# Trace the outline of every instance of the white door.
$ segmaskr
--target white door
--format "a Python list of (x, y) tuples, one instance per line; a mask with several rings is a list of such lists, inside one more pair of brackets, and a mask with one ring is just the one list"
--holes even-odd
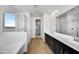
[(35, 22), (35, 36), (41, 36), (41, 19), (36, 19)]

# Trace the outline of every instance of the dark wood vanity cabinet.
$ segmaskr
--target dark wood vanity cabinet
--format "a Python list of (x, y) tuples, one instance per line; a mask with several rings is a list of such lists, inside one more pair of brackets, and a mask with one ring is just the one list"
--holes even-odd
[(52, 39), (52, 38), (46, 34), (45, 36), (45, 40), (51, 50), (54, 48), (54, 41), (50, 39)]
[(70, 47), (66, 45), (65, 46), (65, 50), (64, 54), (79, 54), (79, 52)]
[(47, 34), (45, 34), (45, 40), (51, 50), (56, 54), (78, 54), (78, 52), (77, 51), (73, 49), (61, 42)]
[(54, 50), (53, 48), (54, 53), (59, 54), (64, 54), (64, 44), (63, 44), (60, 42), (56, 40), (54, 40), (55, 44), (54, 45)]
[(63, 45), (58, 41), (54, 38), (50, 36), (47, 34), (45, 34), (45, 40), (51, 50), (56, 54), (62, 54), (63, 52)]

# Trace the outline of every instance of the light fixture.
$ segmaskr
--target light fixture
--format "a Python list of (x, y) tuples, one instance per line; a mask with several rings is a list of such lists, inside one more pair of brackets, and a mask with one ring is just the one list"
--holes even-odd
[(37, 5), (33, 5), (34, 8), (37, 8), (39, 6)]
[(58, 11), (59, 10), (54, 10), (51, 14), (51, 16), (55, 16), (55, 15)]

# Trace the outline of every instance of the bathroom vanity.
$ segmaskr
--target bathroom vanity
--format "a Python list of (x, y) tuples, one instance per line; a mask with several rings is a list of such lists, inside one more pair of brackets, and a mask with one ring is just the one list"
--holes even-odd
[(78, 54), (79, 52), (79, 44), (78, 40), (77, 42), (78, 38), (77, 39), (74, 37), (62, 34), (54, 32), (52, 34), (50, 33), (45, 33), (45, 40), (48, 45), (52, 51), (56, 54)]

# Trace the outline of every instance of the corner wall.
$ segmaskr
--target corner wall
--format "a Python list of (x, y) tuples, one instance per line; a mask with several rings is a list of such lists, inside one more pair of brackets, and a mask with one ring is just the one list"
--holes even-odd
[(52, 14), (44, 14), (43, 18), (44, 22), (44, 34), (46, 32), (47, 33), (51, 33), (56, 31), (56, 18), (52, 16), (50, 15)]

